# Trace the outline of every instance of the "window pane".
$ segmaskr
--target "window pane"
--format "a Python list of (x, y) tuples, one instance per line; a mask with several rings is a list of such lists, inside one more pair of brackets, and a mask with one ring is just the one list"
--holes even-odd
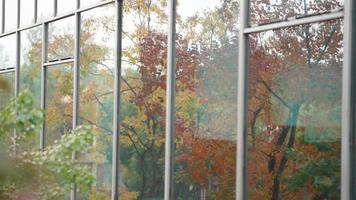
[[(12, 72), (0, 73), (0, 111), (9, 105), (10, 101), (12, 100), (15, 95), (15, 74), (12, 70)], [(10, 144), (13, 144), (13, 140), (14, 132), (10, 129), (8, 128), (4, 134), (0, 134), (4, 137), (1, 137), (0, 144), (1, 145), (5, 147), (6, 147)], [(6, 146), (3, 145), (5, 144)]]
[(341, 9), (343, 6), (343, 0), (305, 0), (301, 1), (291, 0), (282, 0), (268, 1), (254, 0), (250, 0), (250, 24), (260, 24), (272, 22), (277, 21), (282, 21), (288, 18), (292, 17), (322, 13), (333, 11), (337, 9)]
[(53, 142), (61, 137), (61, 135), (71, 130), (72, 126), (72, 113), (73, 109), (72, 104), (73, 98), (73, 71), (72, 64), (63, 64), (65, 65), (52, 66), (46, 67), (46, 84), (47, 88), (46, 97), (47, 104), (46, 115), (46, 125), (47, 127), (45, 137), (45, 146), (53, 144)]
[(42, 21), (49, 18), (53, 17), (54, 13), (54, 0), (36, 0), (39, 2), (37, 3), (38, 7), (37, 20), (40, 21)]
[(17, 1), (13, 0), (6, 0), (5, 3), (5, 30), (7, 31), (12, 30), (17, 28)]
[(340, 177), (341, 113), (342, 61), (343, 36), (341, 30), (342, 25), (340, 20), (294, 27), (254, 34), (249, 37), (251, 50), (250, 54), (249, 81), (248, 122), (248, 175), (249, 195), (250, 199), (340, 199)]
[(7, 106), (10, 102), (14, 95), (15, 73), (13, 72), (8, 72), (6, 73), (0, 73), (0, 109), (2, 109)]
[(59, 15), (72, 11), (76, 9), (76, 1), (74, 0), (57, 0), (58, 8), (58, 15)]
[[(83, 124), (89, 124), (95, 126), (99, 135), (96, 142), (95, 152), (84, 154), (80, 158), (85, 164), (90, 166), (96, 179), (96, 185), (89, 193), (80, 193), (81, 199), (110, 199), (111, 195), (112, 170), (112, 134), (113, 120), (114, 66), (115, 37), (111, 21), (115, 18), (115, 11), (113, 6), (106, 6), (104, 7), (95, 9), (82, 13), (81, 26), (80, 84), (80, 122)], [(110, 30), (106, 29), (109, 25)]]
[(178, 13), (182, 20), (177, 20), (179, 38), (176, 42), (177, 50), (177, 69), (176, 73), (177, 79), (176, 102), (176, 138), (174, 183), (175, 199), (235, 199), (236, 150), (237, 94), (237, 50), (238, 46), (237, 35), (238, 1), (201, 0), (193, 3), (188, 0), (179, 0)]
[(48, 45), (48, 60), (50, 61), (67, 58), (71, 58), (73, 57), (74, 47), (74, 17), (69, 17), (64, 19), (63, 19), (49, 24)]
[(34, 9), (35, 5), (34, 0), (21, 0), (20, 17), (20, 22), (21, 26), (28, 25), (34, 23)]
[(16, 47), (16, 37), (13, 33), (13, 35), (7, 36), (0, 38), (0, 70), (3, 69), (15, 68)]
[[(21, 36), (20, 67), (20, 89), (21, 91), (25, 90), (29, 91), (34, 101), (34, 105), (36, 108), (40, 108), (41, 96), (41, 62), (42, 42), (41, 38), (42, 34), (42, 27), (38, 27), (21, 32)], [(29, 150), (39, 146), (39, 138), (37, 134), (29, 138), (26, 144), (22, 144), (21, 149)]]
[(80, 3), (81, 7), (83, 7), (93, 5), (98, 3), (107, 1), (109, 0), (79, 0), (82, 2)]
[[(163, 199), (164, 193), (164, 173), (165, 115), (165, 98), (166, 94), (165, 83), (166, 64), (167, 40), (167, 32), (166, 9), (165, 5), (168, 1), (152, 1), (150, 5), (143, 1), (136, 2), (130, 1), (125, 1), (124, 6), (126, 9), (124, 13), (125, 23), (123, 27), (125, 32), (123, 42), (124, 49), (122, 62), (123, 66), (121, 84), (121, 131), (120, 142), (121, 166), (122, 182), (121, 191), (127, 195), (134, 199)], [(137, 9), (138, 5), (142, 10)]]

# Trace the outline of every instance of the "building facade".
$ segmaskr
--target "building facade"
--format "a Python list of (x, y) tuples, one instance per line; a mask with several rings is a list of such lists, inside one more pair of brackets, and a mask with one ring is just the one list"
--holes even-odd
[(348, 200), (355, 199), (355, 128), (356, 76), (355, 49), (356, 3), (352, 0), (271, 0), (118, 0), (114, 1), (92, 0), (0, 0), (0, 6), (0, 109), (24, 90), (30, 91), (37, 107), (45, 110), (45, 119), (41, 130), (25, 148), (45, 150), (65, 133), (81, 125), (92, 125), (99, 133), (92, 152), (80, 152), (72, 159), (78, 159), (91, 170), (97, 181), (91, 191), (82, 191), (79, 186), (70, 186), (67, 194), (59, 194), (59, 199), (178, 199), (186, 200), (207, 199), (339, 199)]

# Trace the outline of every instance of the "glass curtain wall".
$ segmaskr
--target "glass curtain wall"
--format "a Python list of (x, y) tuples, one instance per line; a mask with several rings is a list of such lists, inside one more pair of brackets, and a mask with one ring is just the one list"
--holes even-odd
[[(1, 96), (0, 100), (1, 104), (0, 103), (0, 108), (4, 108), (11, 100), (14, 96), (15, 92), (14, 82), (15, 78), (15, 76), (13, 69), (12, 71), (0, 73), (0, 96)], [(10, 140), (11, 139), (7, 140), (10, 141)]]
[(342, 50), (343, 46), (342, 21), (336, 20), (272, 30), (249, 35), (250, 52), (249, 63), (248, 129), (248, 175), (249, 195), (250, 199), (259, 199), (267, 197), (274, 199), (302, 198), (311, 199), (319, 198), (326, 199), (340, 199), (341, 145), (341, 100), (342, 78)]
[[(123, 0), (123, 8), (118, 1), (96, 0), (2, 0), (0, 4), (1, 33), (0, 38), (0, 109), (4, 108), (16, 94), (25, 90), (30, 92), (36, 108), (44, 108), (45, 116), (43, 129), (18, 147), (23, 151), (40, 148), (43, 152), (55, 145), (61, 137), (79, 125), (90, 125), (95, 133), (95, 139), (86, 151), (69, 156), (67, 161), (79, 160), (81, 168), (89, 170), (95, 182), (87, 189), (80, 185), (63, 184), (67, 178), (55, 173), (43, 171), (43, 183), (36, 188), (35, 198), (44, 190), (53, 191), (49, 199), (118, 200), (115, 194), (119, 191), (120, 199), (133, 200), (164, 199), (165, 193), (172, 193), (167, 200), (247, 199), (342, 199), (342, 173), (346, 163), (342, 159), (342, 131), (346, 119), (342, 118), (345, 87), (343, 70), (345, 65), (344, 39), (348, 25), (344, 17), (344, 6), (349, 0), (260, 1), (252, 0), (154, 0), (150, 1), (134, 0)], [(167, 59), (173, 56), (174, 62), (169, 67)], [(171, 11), (170, 2), (177, 6)], [(172, 22), (177, 29), (169, 29)], [(168, 39), (174, 37), (173, 45)], [(14, 133), (9, 133), (9, 142)], [(119, 178), (114, 177), (117, 169)], [(172, 79), (173, 87), (168, 87)], [(124, 16), (119, 15), (120, 8)], [(175, 73), (169, 74), (170, 68)], [(118, 107), (120, 112), (113, 112)], [(165, 129), (174, 126), (172, 130)]]
[[(343, 5), (343, 1), (312, 1), (270, 2), (250, 1), (249, 19), (247, 23), (255, 25), (244, 29), (248, 46), (246, 50), (247, 58), (240, 58), (245, 65), (248, 73), (245, 79), (248, 91), (245, 97), (246, 101), (247, 111), (244, 115), (246, 119), (245, 132), (241, 132), (244, 136), (246, 143), (246, 160), (241, 158), (240, 161), (247, 163), (246, 170), (247, 180), (242, 189), (250, 199), (341, 199), (341, 148), (342, 114), (343, 46), (343, 19), (339, 10)], [(339, 16), (329, 18), (328, 11)], [(319, 16), (314, 20), (310, 20), (313, 16)], [(288, 25), (283, 23), (278, 21), (287, 21)], [(247, 21), (247, 16), (242, 20)]]
[(124, 1), (123, 26), (123, 48), (121, 86), (120, 90), (121, 94), (120, 115), (121, 119), (120, 130), (120, 158), (121, 166), (120, 171), (122, 179), (121, 194), (133, 199), (163, 199), (164, 183), (164, 158), (165, 136), (165, 117), (166, 81), (167, 29), (167, 17), (166, 8), (167, 0), (161, 0), (157, 1)]
[(79, 120), (80, 124), (91, 125), (97, 129), (98, 138), (95, 142), (95, 147), (87, 153), (80, 155), (80, 159), (85, 165), (89, 166), (96, 179), (95, 185), (89, 193), (80, 192), (80, 199), (95, 199), (99, 198), (106, 199), (110, 199), (111, 195), (111, 184), (112, 180), (111, 176), (112, 162), (113, 106), (114, 82), (114, 54), (115, 44), (113, 43), (115, 30), (113, 26), (115, 17), (114, 9), (114, 5), (108, 5), (85, 12), (81, 13), (80, 46), (80, 74), (79, 105)]
[(176, 131), (174, 140), (175, 144), (173, 169), (174, 189), (174, 199), (235, 199), (236, 165), (236, 144), (237, 132), (236, 128), (237, 114), (237, 65), (238, 43), (237, 39), (238, 33), (238, 1), (228, 1), (224, 2), (215, 0), (194, 2), (183, 0), (178, 0), (177, 15), (176, 66), (176, 117), (175, 121)]

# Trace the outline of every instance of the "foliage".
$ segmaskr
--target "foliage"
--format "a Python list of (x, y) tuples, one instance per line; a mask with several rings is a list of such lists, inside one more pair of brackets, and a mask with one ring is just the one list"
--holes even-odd
[[(93, 131), (92, 127), (86, 126), (79, 127), (69, 133), (64, 134), (55, 144), (48, 146), (43, 150), (37, 150), (33, 149), (29, 151), (19, 150), (17, 148), (32, 135), (37, 134), (40, 126), (43, 121), (43, 111), (33, 108), (33, 100), (29, 95), (28, 91), (24, 91), (7, 106), (1, 111), (0, 120), (1, 145), (8, 150), (2, 153), (2, 161), (0, 173), (0, 181), (2, 186), (0, 192), (0, 199), (63, 199), (64, 195), (69, 193), (72, 184), (77, 184), (83, 190), (87, 190), (95, 183), (95, 179), (87, 168), (82, 165), (79, 161), (72, 160), (72, 155), (76, 152), (80, 152), (88, 150), (91, 146), (95, 138), (98, 134)], [(14, 128), (16, 131), (16, 138), (9, 135)], [(13, 145), (9, 145), (9, 141), (13, 141)], [(32, 184), (37, 182), (39, 184)]]
[[(310, 24), (249, 35), (248, 114), (248, 167), (249, 199), (339, 199), (340, 181), (340, 114), (342, 43), (342, 24), (339, 19), (318, 24)], [(237, 100), (238, 10), (239, 2), (235, 0), (220, 0), (217, 6), (202, 10), (188, 17), (178, 11), (177, 18), (176, 61), (176, 119), (174, 191), (176, 199), (234, 199), (236, 184), (236, 144)], [(166, 1), (129, 0), (124, 2), (124, 18), (124, 22), (120, 112), (121, 116), (120, 139), (121, 176), (120, 183), (121, 199), (161, 199), (163, 194), (164, 164), (167, 57), (167, 34), (163, 24), (167, 24)], [(106, 8), (105, 13), (98, 11), (99, 15), (83, 15), (81, 31), (80, 79), (80, 123), (93, 125), (98, 134), (84, 128), (66, 136), (43, 152), (21, 154), (23, 159), (28, 159), (27, 165), (41, 166), (45, 174), (38, 177), (48, 181), (52, 193), (68, 191), (71, 183), (76, 182), (84, 186), (82, 195), (90, 199), (110, 199), (110, 187), (104, 167), (110, 166), (112, 155), (113, 88), (114, 74), (113, 58), (115, 45), (112, 39), (115, 31), (114, 15), (105, 15), (114, 11)], [(285, 6), (272, 5), (267, 1), (251, 1), (252, 21), (268, 22), (272, 19), (282, 19), (296, 15), (325, 11), (340, 5), (337, 1), (310, 2), (307, 7), (304, 2), (290, 1)], [(72, 115), (72, 89), (73, 81), (70, 73), (62, 74), (57, 72), (52, 87), (59, 90), (53, 94), (54, 104), (48, 108), (50, 122), (60, 130), (68, 129)], [(73, 48), (72, 34), (54, 36), (49, 49), (49, 54), (60, 56)], [(10, 124), (9, 127), (18, 126), (19, 132), (36, 133), (35, 126), (29, 130), (22, 130), (40, 121), (37, 117), (24, 116), (20, 124)], [(81, 171), (80, 164), (71, 160), (71, 152), (82, 151), (87, 148), (93, 148), (81, 155), (81, 162), (91, 167), (92, 173)], [(32, 43), (30, 54), (31, 67), (40, 62), (40, 57), (35, 56), (42, 49), (39, 41)], [(9, 114), (3, 116), (5, 121), (16, 123), (15, 117)], [(94, 174), (98, 180), (91, 189)], [(40, 116), (28, 109), (25, 113)], [(33, 74), (39, 73), (38, 68), (28, 73)], [(63, 123), (63, 117), (67, 118), (68, 124)]]

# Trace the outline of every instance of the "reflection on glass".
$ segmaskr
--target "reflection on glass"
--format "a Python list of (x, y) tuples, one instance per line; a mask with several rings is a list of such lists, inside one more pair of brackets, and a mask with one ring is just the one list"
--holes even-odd
[(92, 125), (98, 130), (98, 137), (93, 152), (87, 152), (81, 155), (80, 160), (91, 168), (96, 179), (96, 184), (88, 194), (80, 193), (80, 199), (110, 199), (111, 195), (112, 141), (113, 114), (114, 68), (114, 55), (115, 43), (112, 42), (115, 38), (113, 29), (108, 30), (107, 25), (113, 28), (111, 22), (115, 17), (114, 6), (107, 6), (82, 13), (81, 35), (80, 76), (80, 123)]
[(5, 107), (9, 104), (11, 99), (13, 98), (14, 94), (15, 90), (14, 92), (15, 77), (14, 72), (7, 72), (5, 73), (0, 73), (0, 109), (4, 108)]
[(74, 45), (74, 17), (67, 17), (69, 18), (62, 19), (49, 24), (48, 41), (49, 42), (48, 47), (48, 60), (51, 61), (60, 59), (71, 58), (73, 57)]
[(248, 171), (249, 199), (340, 199), (340, 170), (341, 104), (342, 62), (342, 40), (343, 36), (341, 30), (342, 25), (340, 20), (336, 20), (317, 24), (311, 24), (254, 34), (250, 36), (250, 51), (248, 117)]
[(5, 0), (5, 31), (7, 31), (12, 30), (17, 28), (17, 0)]
[[(42, 33), (42, 27), (37, 27), (32, 29), (21, 32), (20, 67), (20, 89), (21, 91), (25, 90), (29, 91), (34, 101), (34, 105), (36, 108), (40, 108), (41, 90), (41, 61), (42, 43), (41, 39)], [(30, 138), (26, 138), (29, 140), (26, 144), (22, 144), (22, 149), (30, 149), (34, 147), (39, 147), (38, 140), (38, 135), (34, 135)]]
[(15, 68), (16, 49), (16, 37), (13, 33), (13, 35), (11, 35), (0, 38), (0, 70), (2, 69)]
[[(167, 14), (165, 14), (167, 1), (152, 1), (150, 5), (144, 1), (136, 3), (129, 1), (125, 1), (125, 8), (124, 17), (126, 20), (124, 26), (124, 40), (123, 44), (124, 48), (123, 67), (121, 83), (121, 129), (120, 143), (122, 184), (120, 188), (123, 193), (131, 199), (154, 199), (158, 200), (163, 199), (164, 193), (164, 161), (165, 127), (165, 100), (166, 92), (165, 83), (167, 44), (166, 21)], [(142, 6), (140, 10), (137, 6)]]
[(76, 6), (76, 1), (74, 0), (57, 0), (57, 9), (58, 9), (57, 11), (58, 15), (69, 12), (75, 10)]
[(288, 18), (292, 17), (322, 13), (333, 11), (337, 9), (341, 9), (343, 6), (343, 0), (302, 0), (298, 1), (294, 0), (276, 0), (272, 1), (250, 0), (250, 24), (260, 24), (272, 22), (277, 21), (282, 21)]
[(35, 16), (34, 15), (34, 9), (35, 5), (34, 0), (21, 0), (20, 17), (20, 25), (22, 26), (26, 25), (30, 25), (30, 24), (34, 23)]
[(37, 4), (38, 8), (37, 15), (37, 19), (38, 21), (42, 21), (49, 18), (54, 16), (54, 0), (37, 0), (38, 2)]
[(72, 64), (62, 64), (64, 65), (50, 66), (46, 67), (46, 84), (47, 88), (46, 95), (47, 106), (46, 109), (46, 124), (45, 145), (51, 145), (56, 140), (60, 138), (62, 134), (66, 133), (71, 130), (72, 126), (72, 114), (73, 106), (72, 108), (73, 94), (73, 71)]
[[(1, 110), (7, 106), (13, 98), (15, 93), (15, 74), (13, 70), (12, 72), (0, 73), (0, 110)], [(11, 130), (10, 132), (6, 131), (6, 133), (2, 135), (2, 141), (0, 141), (0, 145), (2, 146), (2, 151), (4, 151), (4, 144), (6, 145), (13, 144), (13, 139), (12, 141), (13, 133)], [(8, 148), (7, 146), (6, 149)]]
[(176, 74), (177, 78), (176, 109), (176, 136), (175, 140), (176, 146), (175, 152), (174, 193), (174, 199), (180, 200), (211, 199), (235, 199), (236, 144), (237, 88), (237, 31), (238, 1), (225, 1), (227, 2), (201, 0), (193, 4), (188, 0), (179, 0), (178, 13), (182, 20), (177, 20), (179, 38), (176, 42), (177, 48), (177, 69)]

